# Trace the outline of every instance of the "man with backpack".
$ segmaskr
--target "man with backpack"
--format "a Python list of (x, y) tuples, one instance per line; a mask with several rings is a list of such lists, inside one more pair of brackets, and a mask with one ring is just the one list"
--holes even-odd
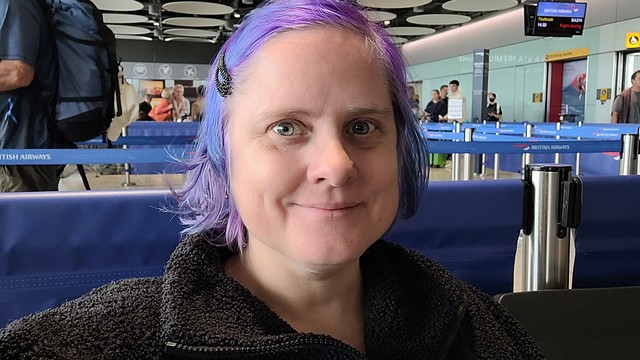
[[(53, 69), (55, 69), (54, 50), (44, 13), (39, 0), (2, 0), (0, 4), (0, 149), (50, 148), (57, 146), (48, 128), (50, 112), (55, 89), (55, 78)], [(59, 166), (51, 165), (22, 165), (20, 166), (0, 166), (0, 192), (31, 191), (58, 190)]]

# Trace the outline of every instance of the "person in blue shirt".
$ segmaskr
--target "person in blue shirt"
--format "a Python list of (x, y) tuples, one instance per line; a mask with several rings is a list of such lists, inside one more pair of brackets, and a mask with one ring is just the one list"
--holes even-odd
[[(2, 0), (0, 4), (0, 149), (14, 149), (47, 148), (55, 147), (55, 142), (48, 128), (49, 116), (55, 82), (54, 80), (55, 66), (53, 47), (41, 2), (37, 0)], [(0, 192), (57, 190), (60, 171), (61, 167), (52, 165), (0, 165)]]

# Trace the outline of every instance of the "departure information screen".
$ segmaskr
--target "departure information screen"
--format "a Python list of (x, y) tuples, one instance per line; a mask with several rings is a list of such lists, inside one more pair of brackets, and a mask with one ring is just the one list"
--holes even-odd
[(574, 35), (582, 35), (586, 10), (586, 3), (552, 2), (538, 1), (534, 27), (534, 34), (537, 36), (555, 36), (570, 37)]

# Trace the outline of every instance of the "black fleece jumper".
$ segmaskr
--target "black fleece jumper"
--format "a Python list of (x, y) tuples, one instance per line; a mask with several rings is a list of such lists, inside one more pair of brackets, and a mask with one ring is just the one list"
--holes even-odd
[(369, 248), (360, 260), (364, 280), (365, 332), (366, 355), (330, 336), (297, 332), (245, 288), (224, 273), (222, 264), (231, 254), (228, 250), (211, 245), (201, 237), (191, 237), (183, 241), (174, 252), (162, 278), (129, 279), (108, 284), (62, 306), (18, 320), (0, 332), (0, 359), (457, 359), (544, 359), (543, 355), (520, 325), (490, 298), (456, 279), (443, 268), (419, 254), (380, 240)]

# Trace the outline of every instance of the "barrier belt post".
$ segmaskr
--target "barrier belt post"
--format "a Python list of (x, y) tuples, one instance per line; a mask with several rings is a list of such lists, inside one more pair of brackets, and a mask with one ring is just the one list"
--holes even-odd
[[(575, 175), (579, 176), (581, 172), (580, 165), (581, 158), (581, 154), (578, 152), (576, 153), (575, 162)], [(577, 125), (578, 127), (582, 127), (583, 123), (582, 121), (578, 121)], [(581, 140), (582, 139), (581, 137), (577, 137), (577, 140)]]
[[(474, 167), (474, 171), (479, 175), (485, 175), (486, 173), (486, 155), (487, 154), (483, 153), (475, 157), (474, 162), (475, 162)], [(488, 122), (488, 121), (483, 119), (482, 124), (487, 126)]]
[[(560, 162), (560, 153), (555, 153), (554, 156), (554, 162), (555, 164), (559, 164)], [(556, 122), (555, 127), (556, 131), (558, 131), (558, 133), (561, 129), (561, 122), (559, 121), (560, 122)], [(555, 138), (559, 140), (561, 137), (560, 135), (556, 135), (556, 137)]]
[(525, 169), (522, 238), (523, 242), (522, 261), (522, 282), (524, 291), (534, 291), (546, 289), (570, 289), (569, 279), (570, 263), (569, 257), (570, 245), (575, 236), (575, 231), (580, 222), (581, 200), (581, 184), (578, 178), (572, 178), (571, 165), (545, 164), (528, 164)]
[[(130, 163), (125, 163), (124, 166), (124, 172), (125, 180), (122, 184), (122, 186), (127, 187), (132, 186), (136, 186), (136, 183), (132, 182), (130, 178), (131, 172), (131, 167)], [(128, 135), (127, 126), (125, 126), (122, 130), (122, 136), (125, 137)], [(128, 149), (128, 145), (123, 145), (122, 148), (124, 149)]]
[[(494, 156), (494, 172), (493, 177), (494, 179), (498, 179), (499, 178), (499, 174), (500, 164), (499, 165), (500, 159), (500, 155), (499, 153), (495, 153)], [(497, 121), (495, 124), (496, 129), (499, 129), (501, 125), (500, 121)], [(498, 133), (495, 134), (498, 135)]]
[[(462, 155), (461, 180), (472, 180), (473, 178), (475, 163), (475, 158), (474, 154), (466, 153)], [(474, 128), (465, 128), (464, 131), (464, 142), (469, 142), (473, 141), (473, 134), (475, 130)]]
[[(526, 165), (531, 164), (533, 161), (533, 155), (529, 153), (524, 153), (522, 156), (522, 163), (521, 167), (523, 176), (524, 178), (524, 172)], [(533, 137), (534, 127), (532, 124), (526, 124), (525, 136), (523, 137), (529, 138)]]
[[(461, 162), (461, 158), (462, 154), (457, 153), (453, 153), (451, 158), (452, 160), (452, 180), (455, 181), (460, 180), (461, 175), (459, 171), (460, 164)], [(462, 132), (462, 126), (460, 122), (454, 121), (454, 128), (453, 132), (458, 133)]]
[(633, 175), (637, 174), (638, 168), (638, 142), (639, 134), (622, 134), (621, 138), (622, 140), (622, 148), (620, 154), (620, 160), (619, 175)]

